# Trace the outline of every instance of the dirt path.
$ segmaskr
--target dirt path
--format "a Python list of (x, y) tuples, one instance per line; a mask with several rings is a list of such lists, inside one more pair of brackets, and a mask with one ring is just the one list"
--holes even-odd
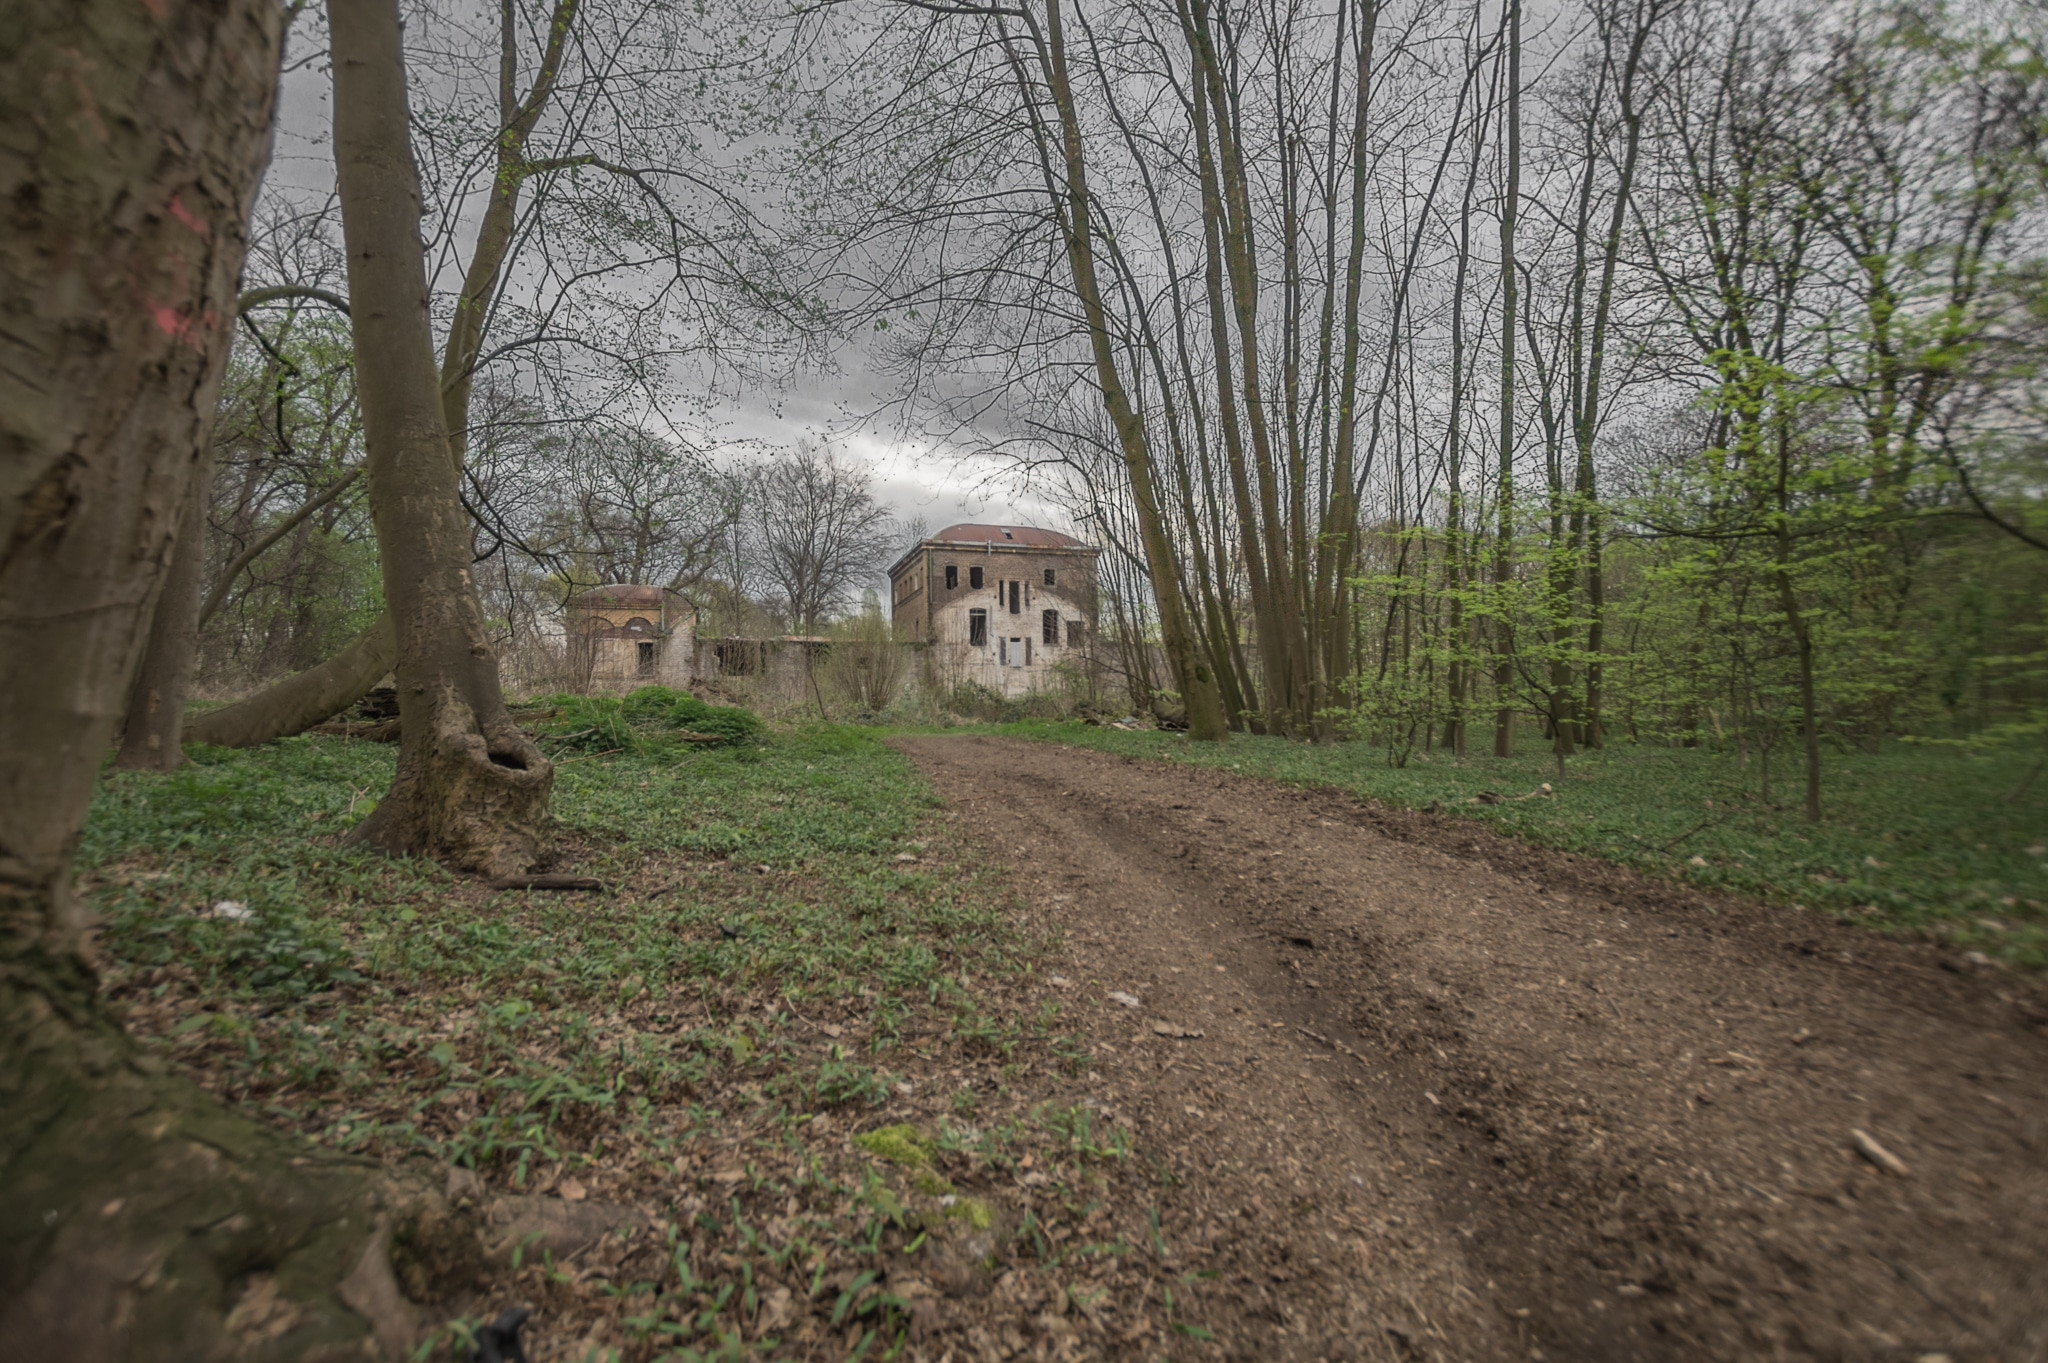
[[(963, 821), (1068, 937), (1073, 1008), (1098, 1038), (1087, 1088), (1181, 1174), (1161, 1217), (1199, 1267), (1187, 1280), (1226, 1355), (1244, 1358), (2001, 1360), (2048, 1360), (2048, 1016), (1999, 974), (1957, 974), (1935, 956), (1806, 916), (1711, 900), (1610, 866), (1501, 840), (1476, 826), (1203, 770), (1018, 741), (971, 737), (902, 740)], [(1855, 1151), (1859, 1129), (1904, 1163), (1901, 1177)]]

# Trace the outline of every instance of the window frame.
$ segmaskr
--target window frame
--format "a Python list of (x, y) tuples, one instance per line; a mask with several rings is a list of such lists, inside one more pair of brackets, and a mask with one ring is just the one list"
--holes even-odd
[(988, 622), (989, 612), (985, 609), (975, 608), (968, 611), (969, 635), (968, 642), (970, 646), (986, 647), (989, 639)]
[(1052, 587), (1056, 586), (1056, 571), (1053, 567), (1048, 567), (1043, 570), (1043, 585), (1047, 587)]

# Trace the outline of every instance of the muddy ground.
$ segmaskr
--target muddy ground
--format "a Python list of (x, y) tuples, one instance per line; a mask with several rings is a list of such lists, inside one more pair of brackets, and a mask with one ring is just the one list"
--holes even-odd
[(1093, 1067), (1068, 1096), (1105, 1106), (1171, 1174), (1158, 1211), (1213, 1344), (1186, 1333), (1163, 1341), (1189, 1357), (1622, 1360), (2048, 1360), (2048, 1019), (2031, 984), (1809, 915), (1711, 898), (1612, 866), (1506, 841), (1473, 824), (1220, 773), (1012, 740), (945, 736), (902, 740), (974, 841), (1015, 870), (1017, 888), (1069, 939), (1056, 984), (1093, 1037)]

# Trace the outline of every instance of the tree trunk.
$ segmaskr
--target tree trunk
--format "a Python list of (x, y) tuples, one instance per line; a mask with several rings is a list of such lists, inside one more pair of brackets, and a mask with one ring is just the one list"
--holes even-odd
[[(251, 205), (266, 150), (283, 15), (271, 0), (177, 0), (145, 7), (114, 0), (40, 0), (12, 8), (0, 77), (0, 407), (0, 819), (0, 1303), (0, 1336), (10, 1357), (89, 1363), (112, 1359), (397, 1356), (414, 1341), (379, 1229), (404, 1212), (403, 1196), (357, 1162), (321, 1154), (232, 1113), (140, 1054), (100, 1004), (69, 876), (99, 762), (124, 702), (191, 485), (209, 443)], [(276, 1289), (287, 1328), (269, 1340), (236, 1332), (228, 1314), (249, 1292)]]
[(117, 765), (124, 769), (171, 771), (183, 764), (182, 729), (196, 645), (205, 551), (205, 530), (212, 483), (212, 450), (210, 442), (203, 448), (186, 494), (156, 610), (152, 617), (142, 660), (130, 692)]
[(387, 610), (359, 637), (330, 659), (285, 679), (238, 703), (191, 716), (184, 726), (183, 741), (234, 747), (255, 746), (303, 731), (346, 708), (372, 688), (397, 662), (397, 641), (390, 614)]
[(1495, 560), (1496, 602), (1493, 623), (1495, 635), (1495, 682), (1497, 697), (1494, 749), (1496, 758), (1513, 755), (1513, 713), (1514, 641), (1508, 611), (1513, 559), (1513, 470), (1517, 281), (1515, 271), (1515, 239), (1519, 202), (1520, 150), (1520, 96), (1521, 0), (1508, 0), (1506, 62), (1506, 169), (1500, 226), (1502, 294), (1499, 466)]
[(1195, 648), (1180, 587), (1181, 573), (1154, 487), (1153, 460), (1141, 419), (1132, 408), (1116, 366), (1094, 261), (1091, 216), (1080, 130), (1068, 78), (1058, 2), (1048, 0), (1046, 30), (1049, 52), (1048, 83), (1060, 123), (1062, 157), (1066, 183), (1063, 205), (1070, 267), (1090, 335), (1098, 380), (1106, 407), (1119, 438), (1160, 617), (1161, 637), (1186, 714), (1191, 739), (1222, 742), (1230, 732), (1215, 679)]
[(410, 152), (405, 80), (396, 0), (330, 0), (337, 170), (350, 289), (351, 321), (366, 444), (371, 508), (377, 531), (385, 594), (397, 636), (396, 672), (403, 736), (396, 776), (384, 799), (349, 838), (396, 853), (423, 855), (494, 876), (527, 871), (540, 857), (553, 767), (504, 710), (496, 664), (471, 576), (469, 521), (460, 499), (430, 331), (416, 168)]

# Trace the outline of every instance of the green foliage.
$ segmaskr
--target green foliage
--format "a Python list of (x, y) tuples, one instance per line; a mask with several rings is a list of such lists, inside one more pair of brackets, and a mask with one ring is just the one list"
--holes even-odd
[(533, 702), (547, 715), (536, 726), (552, 752), (618, 753), (673, 755), (694, 745), (681, 735), (714, 735), (725, 745), (742, 746), (760, 742), (766, 727), (754, 713), (738, 707), (712, 705), (687, 693), (659, 685), (636, 689), (623, 698), (558, 694)]

